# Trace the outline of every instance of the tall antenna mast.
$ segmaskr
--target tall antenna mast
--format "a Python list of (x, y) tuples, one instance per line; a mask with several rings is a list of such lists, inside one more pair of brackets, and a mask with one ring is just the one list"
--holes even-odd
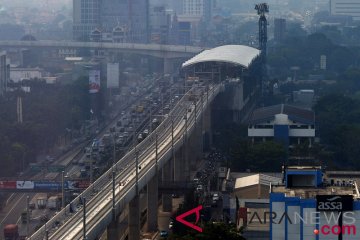
[(267, 20), (265, 14), (269, 12), (269, 6), (266, 4), (268, 3), (263, 3), (259, 4), (256, 4), (255, 6), (255, 10), (257, 10), (257, 14), (260, 16), (258, 24), (259, 26), (259, 47), (262, 52), (262, 54), (266, 56), (267, 35)]
[(259, 48), (261, 51), (261, 57), (260, 55), (261, 61), (261, 66), (262, 64), (261, 71), (261, 88), (262, 96), (264, 97), (266, 91), (265, 86), (268, 85), (267, 79), (266, 60), (267, 40), (267, 20), (265, 14), (269, 12), (269, 6), (265, 3), (255, 4), (255, 10), (257, 10), (257, 14), (260, 16), (258, 24), (259, 28)]

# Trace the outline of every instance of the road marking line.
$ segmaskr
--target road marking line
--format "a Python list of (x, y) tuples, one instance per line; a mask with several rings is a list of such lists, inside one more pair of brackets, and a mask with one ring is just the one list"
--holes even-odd
[(25, 195), (26, 194), (22, 194), (22, 195), (19, 199), (14, 205), (8, 212), (6, 216), (4, 218), (0, 223), (0, 225), (4, 225), (3, 224), (7, 218), (11, 213), (16, 206), (19, 202)]

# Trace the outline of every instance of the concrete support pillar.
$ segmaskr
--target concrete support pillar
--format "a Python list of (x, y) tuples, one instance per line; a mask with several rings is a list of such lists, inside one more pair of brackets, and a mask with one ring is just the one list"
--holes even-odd
[[(165, 212), (171, 212), (172, 210), (172, 198), (171, 193), (163, 193), (162, 196), (162, 210)], [(172, 161), (169, 161), (164, 165), (162, 173), (163, 178), (163, 182), (171, 182), (172, 180)]]
[(140, 240), (140, 206), (139, 195), (137, 195), (130, 201), (129, 206), (129, 212), (128, 219), (129, 225), (129, 240)]
[(174, 164), (174, 180), (177, 181), (183, 181), (185, 180), (184, 167), (183, 150), (184, 152), (183, 147), (180, 147), (176, 153), (175, 151)]
[[(204, 117), (204, 121), (203, 119), (204, 125), (203, 132), (203, 136), (205, 136), (205, 140), (204, 138), (205, 144), (204, 148), (210, 148), (212, 144), (212, 136), (211, 119), (211, 106), (207, 106), (209, 107), (205, 110)], [(205, 149), (208, 150), (210, 149)]]
[(190, 137), (188, 139), (186, 145), (188, 159), (186, 160), (190, 163), (189, 164), (191, 170), (195, 170), (197, 162), (202, 156), (202, 144), (200, 144), (198, 143), (203, 141), (200, 133), (200, 129), (198, 125), (194, 130)]
[(186, 135), (183, 135), (183, 156), (184, 174), (184, 180), (189, 180), (190, 178), (190, 156), (192, 155), (189, 148), (189, 138), (186, 137)]
[(157, 222), (158, 218), (158, 176), (156, 173), (155, 176), (148, 182), (147, 187), (147, 231), (149, 232), (153, 232), (157, 230), (158, 224)]
[(112, 221), (110, 224), (107, 228), (107, 239), (110, 240), (116, 240), (120, 239), (121, 235), (121, 234), (119, 230), (121, 229), (120, 226), (119, 218), (117, 218), (116, 221)]
[(164, 67), (164, 74), (173, 74), (174, 70), (173, 60), (169, 58), (164, 58), (164, 65), (163, 63)]

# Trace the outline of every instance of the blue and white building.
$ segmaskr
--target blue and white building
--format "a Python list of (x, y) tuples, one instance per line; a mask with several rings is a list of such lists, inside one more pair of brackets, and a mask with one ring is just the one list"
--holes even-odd
[(313, 111), (297, 107), (284, 104), (280, 104), (267, 107), (256, 109), (251, 115), (249, 119), (248, 133), (248, 137), (251, 138), (252, 142), (256, 142), (270, 140), (278, 140), (283, 142), (287, 145), (292, 145), (299, 144), (308, 140), (310, 147), (314, 141), (315, 135), (315, 115)]
[(287, 167), (284, 173), (284, 185), (271, 186), (270, 201), (270, 212), (269, 216), (270, 226), (270, 240), (311, 240), (336, 239), (351, 240), (360, 239), (360, 209), (359, 192), (357, 188), (356, 182), (349, 182), (342, 184), (336, 184), (336, 179), (330, 184), (326, 179), (322, 169), (319, 167)]

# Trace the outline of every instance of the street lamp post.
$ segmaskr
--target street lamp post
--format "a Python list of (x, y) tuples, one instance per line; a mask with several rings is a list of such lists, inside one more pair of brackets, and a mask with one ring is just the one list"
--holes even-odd
[(30, 235), (29, 234), (29, 226), (30, 216), (30, 212), (29, 203), (30, 199), (29, 195), (27, 195), (26, 200), (27, 207), (26, 208), (26, 214), (27, 212), (26, 217), (26, 236)]
[(113, 164), (112, 165), (114, 166), (116, 162), (116, 149), (115, 136), (113, 132), (112, 136), (113, 142)]
[(171, 143), (172, 151), (172, 155), (173, 161), (175, 157), (174, 156), (174, 152), (175, 154), (174, 149), (174, 122), (172, 114), (171, 117)]
[(155, 153), (156, 169), (156, 173), (158, 169), (158, 134), (156, 129), (155, 134)]
[(93, 182), (93, 149), (91, 146), (90, 157), (90, 184), (94, 183)]
[(84, 197), (82, 198), (83, 210), (83, 240), (84, 240), (88, 239), (86, 237), (86, 198)]
[[(65, 206), (65, 195), (64, 191), (65, 193), (64, 188), (64, 171), (62, 171), (61, 180), (62, 185), (61, 183), (62, 190), (61, 188), (62, 192), (62, 210)], [(65, 212), (66, 214), (66, 209)]]
[(114, 166), (113, 164), (112, 177), (112, 206), (113, 216), (113, 220), (116, 221), (116, 215), (115, 200), (115, 173)]
[(139, 191), (138, 186), (138, 169), (139, 168), (138, 164), (139, 166), (138, 159), (139, 161), (138, 156), (139, 155), (138, 152), (136, 145), (135, 146), (135, 158), (136, 170), (135, 174), (136, 172), (136, 194), (137, 196), (139, 192), (138, 189)]
[(48, 240), (49, 236), (49, 229), (48, 231), (47, 226), (45, 222), (45, 240)]
[(195, 110), (194, 108), (195, 114), (195, 120), (194, 118), (195, 122), (195, 127), (196, 129), (197, 119), (197, 99), (194, 100)]

